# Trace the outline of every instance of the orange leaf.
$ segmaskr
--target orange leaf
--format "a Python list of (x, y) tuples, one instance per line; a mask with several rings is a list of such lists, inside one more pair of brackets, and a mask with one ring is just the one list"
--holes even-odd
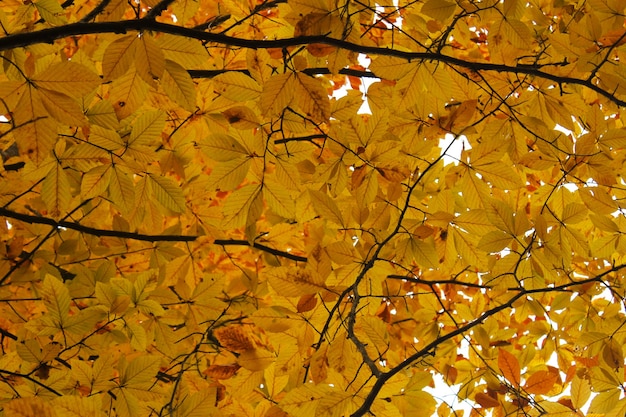
[(521, 376), (520, 366), (517, 359), (514, 355), (503, 349), (499, 349), (498, 360), (498, 366), (504, 377), (510, 382), (517, 386), (520, 386)]
[(533, 394), (545, 394), (549, 393), (555, 384), (558, 376), (554, 374), (547, 371), (542, 370), (535, 373), (529, 377), (525, 384), (525, 389), (528, 393)]
[(484, 393), (478, 393), (475, 397), (475, 401), (484, 408), (492, 408), (500, 406), (500, 404), (497, 399), (494, 398)]

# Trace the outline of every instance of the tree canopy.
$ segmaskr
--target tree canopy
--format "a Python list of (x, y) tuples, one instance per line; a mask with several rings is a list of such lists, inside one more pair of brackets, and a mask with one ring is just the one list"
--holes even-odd
[(0, 401), (4, 416), (200, 416), (309, 417), (434, 415), (623, 416), (626, 273), (625, 161), (626, 135), (621, 116), (626, 102), (626, 5), (620, 0), (402, 0), (378, 3), (367, 0), (6, 0), (0, 2)]

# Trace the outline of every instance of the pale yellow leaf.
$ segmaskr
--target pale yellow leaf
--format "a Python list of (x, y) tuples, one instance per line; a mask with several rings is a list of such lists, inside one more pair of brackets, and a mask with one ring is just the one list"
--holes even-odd
[(591, 396), (591, 388), (589, 383), (586, 378), (580, 378), (579, 376), (575, 375), (571, 383), (571, 398), (573, 406), (577, 409), (579, 409), (583, 407)]
[(500, 230), (494, 230), (486, 233), (480, 240), (477, 245), (478, 248), (489, 253), (496, 253), (501, 251), (509, 246), (513, 239), (511, 235), (504, 231)]
[(497, 161), (489, 164), (474, 166), (475, 169), (483, 176), (485, 180), (489, 182), (496, 187), (507, 190), (514, 190), (522, 187), (522, 181), (519, 174), (516, 173), (511, 166), (507, 166), (504, 162)]

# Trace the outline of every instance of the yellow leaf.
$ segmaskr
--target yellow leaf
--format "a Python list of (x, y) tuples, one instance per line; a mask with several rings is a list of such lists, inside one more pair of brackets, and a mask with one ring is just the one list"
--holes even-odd
[(292, 219), (295, 215), (295, 202), (288, 191), (280, 183), (270, 180), (265, 180), (263, 186), (263, 195), (268, 206), (273, 212), (287, 219)]
[(251, 159), (247, 157), (243, 157), (220, 163), (211, 173), (209, 178), (210, 182), (209, 188), (226, 191), (230, 191), (235, 189), (243, 182), (247, 175), (251, 164)]
[(37, 165), (41, 163), (49, 156), (50, 152), (54, 146), (57, 135), (56, 123), (48, 114), (47, 110), (44, 107), (39, 92), (33, 88), (26, 88), (24, 93), (16, 104), (13, 115), (15, 123), (19, 127), (12, 133), (21, 139), (17, 141), (20, 154), (26, 156)]
[(96, 147), (103, 148), (110, 151), (115, 151), (120, 149), (125, 146), (124, 142), (116, 131), (109, 129), (105, 129), (98, 126), (92, 126), (88, 141)]
[(156, 375), (161, 363), (161, 358), (157, 356), (144, 355), (135, 357), (130, 363), (121, 364), (119, 367), (120, 377), (119, 375), (120, 387), (125, 388), (129, 388), (141, 390), (149, 390), (154, 384)]
[(325, 289), (323, 279), (316, 277), (308, 270), (297, 267), (289, 268), (275, 268), (271, 271), (267, 271), (265, 275), (269, 283), (276, 293), (286, 297), (299, 297), (304, 295), (315, 294)]
[(440, 22), (444, 22), (453, 15), (456, 9), (456, 4), (452, 2), (437, 0), (429, 0), (423, 5), (420, 12)]
[(571, 398), (573, 406), (577, 409), (579, 409), (583, 407), (591, 396), (591, 388), (589, 383), (586, 378), (581, 378), (577, 375), (575, 375), (572, 380), (571, 385)]
[(177, 63), (170, 60), (166, 60), (165, 65), (165, 70), (161, 79), (161, 86), (170, 99), (188, 111), (194, 111), (196, 107), (196, 91), (193, 81), (187, 71)]
[(513, 237), (508, 233), (501, 230), (493, 230), (482, 236), (477, 246), (480, 249), (489, 253), (495, 253), (499, 252), (508, 247), (513, 240)]
[(186, 201), (183, 193), (179, 185), (175, 183), (172, 179), (168, 177), (150, 174), (146, 177), (149, 181), (151, 193), (161, 205), (175, 213), (184, 213), (186, 210)]
[(381, 353), (386, 351), (389, 347), (389, 336), (387, 332), (387, 326), (379, 317), (373, 316), (364, 316), (355, 324), (355, 330), (363, 332), (366, 336), (369, 342), (366, 341), (367, 345), (372, 347), (376, 349), (376, 351)]
[(213, 80), (215, 92), (231, 100), (239, 102), (258, 99), (262, 91), (262, 87), (252, 78), (240, 72), (226, 72), (215, 77)]
[(38, 397), (29, 397), (27, 398), (19, 398), (8, 401), (4, 406), (4, 415), (7, 417), (56, 417), (57, 415), (54, 407), (49, 403)]
[(341, 417), (345, 415), (350, 415), (356, 408), (353, 401), (354, 399), (353, 394), (347, 391), (334, 390), (320, 398), (316, 416), (325, 417)]
[[(417, 103), (419, 96), (424, 94), (424, 87), (423, 80), (420, 76), (420, 64), (413, 64), (413, 68), (407, 73), (399, 78), (394, 91), (394, 98), (393, 105), (397, 108), (408, 109)], [(392, 71), (390, 75), (400, 75), (400, 68), (396, 67), (390, 71)]]
[(588, 210), (583, 204), (577, 203), (568, 203), (563, 210), (563, 214), (561, 219), (563, 223), (568, 224), (575, 224), (581, 222), (587, 218)]
[(104, 53), (102, 60), (102, 69), (104, 77), (104, 81), (110, 81), (118, 78), (126, 73), (135, 59), (135, 53), (137, 46), (138, 37), (134, 34), (129, 34), (115, 40), (109, 44)]
[(238, 142), (234, 137), (224, 134), (212, 134), (201, 140), (199, 142), (200, 149), (210, 158), (217, 161), (229, 161), (235, 159), (239, 159), (244, 156), (248, 156), (249, 154), (245, 147)]
[(166, 123), (165, 118), (165, 113), (159, 110), (155, 111), (149, 111), (141, 114), (134, 122), (128, 143), (129, 147), (138, 146), (150, 146), (159, 145), (161, 142), (161, 137)]
[(133, 417), (139, 415), (141, 409), (139, 401), (135, 395), (129, 390), (123, 389), (116, 390), (114, 395), (116, 396), (114, 404), (115, 404), (115, 410), (118, 417)]
[(339, 120), (347, 120), (353, 117), (354, 115), (363, 104), (362, 93), (355, 90), (348, 90), (347, 95), (337, 100), (338, 99), (333, 98), (330, 103), (331, 104), (330, 115), (333, 118)]
[(223, 227), (238, 227), (250, 224), (256, 221), (262, 212), (263, 206), (261, 187), (259, 184), (248, 184), (234, 191), (229, 197), (224, 205), (223, 210), (226, 216)]
[(38, 0), (34, 3), (37, 10), (45, 21), (51, 25), (55, 26), (62, 25), (67, 23), (67, 19), (65, 15), (65, 12), (58, 1), (54, 0)]
[(92, 169), (88, 172), (84, 174), (81, 183), (81, 197), (86, 200), (102, 195), (105, 192), (109, 185), (111, 176), (111, 165), (101, 165)]
[(100, 309), (90, 308), (80, 310), (75, 314), (70, 316), (65, 327), (68, 332), (81, 336), (87, 334), (93, 330), (97, 322), (98, 322), (105, 318), (106, 313)]
[(118, 129), (119, 123), (114, 108), (110, 101), (106, 100), (101, 100), (97, 102), (87, 110), (86, 115), (91, 123), (107, 129)]
[(175, 417), (207, 417), (212, 416), (214, 411), (216, 410), (215, 403), (217, 396), (217, 388), (212, 388), (197, 392), (185, 397), (179, 407), (176, 408)]
[(267, 116), (272, 116), (279, 115), (291, 103), (294, 98), (296, 89), (298, 85), (293, 73), (283, 74), (275, 75), (265, 82), (260, 98), (260, 106), (263, 113)]
[(42, 363), (43, 356), (43, 352), (39, 341), (35, 339), (27, 339), (16, 344), (16, 351), (19, 357), (23, 360), (27, 362), (38, 364)]
[(96, 396), (88, 397), (84, 397), (73, 395), (64, 395), (66, 396), (56, 398), (50, 403), (56, 410), (57, 414), (68, 417), (80, 417), (89, 416), (98, 417), (103, 415), (100, 398)]
[(69, 61), (65, 61), (50, 66), (45, 70), (33, 76), (32, 81), (39, 87), (65, 94), (71, 97), (78, 98), (91, 92), (99, 85), (101, 81), (97, 74), (93, 73), (90, 69), (83, 65)]
[(485, 210), (479, 209), (474, 209), (463, 213), (454, 218), (454, 223), (464, 230), (472, 234), (483, 235), (489, 231), (494, 227), (491, 221), (487, 216)]
[(122, 213), (128, 215), (132, 210), (135, 203), (135, 186), (131, 177), (131, 175), (122, 168), (116, 165), (114, 165), (109, 178), (109, 196), (111, 197), (111, 201), (119, 208)]
[(69, 318), (70, 298), (69, 291), (65, 285), (55, 277), (49, 274), (47, 274), (44, 280), (42, 288), (42, 296), (44, 303), (53, 322), (61, 328), (64, 328)]
[(110, 90), (109, 99), (112, 103), (118, 119), (123, 119), (134, 113), (137, 109), (143, 105), (148, 91), (148, 86), (142, 79), (135, 68), (133, 68), (113, 81)]
[(290, 390), (280, 402), (279, 407), (292, 415), (315, 416), (317, 407), (319, 403), (319, 399), (327, 395), (327, 394), (330, 389), (326, 384), (321, 385), (305, 384)]
[(148, 85), (153, 85), (155, 81), (161, 78), (165, 69), (165, 58), (163, 53), (158, 45), (152, 37), (145, 33), (141, 35), (135, 49), (135, 64), (138, 73)]
[(484, 177), (484, 179), (500, 189), (511, 190), (515, 190), (522, 187), (522, 182), (519, 175), (509, 166), (508, 166), (503, 162), (498, 161), (492, 163), (476, 166), (473, 167)]
[(183, 24), (187, 23), (196, 13), (200, 5), (199, 1), (189, 0), (181, 0), (175, 2), (172, 6), (172, 10), (174, 15), (176, 15), (178, 20)]
[(315, 190), (309, 190), (309, 196), (312, 204), (315, 210), (321, 217), (330, 221), (340, 226), (344, 225), (343, 216), (335, 201), (332, 199), (325, 193)]
[(39, 88), (38, 90), (43, 106), (50, 115), (58, 121), (66, 125), (79, 126), (86, 126), (87, 120), (82, 110), (77, 102), (73, 99), (65, 94), (43, 88)]
[(44, 179), (42, 184), (41, 195), (43, 201), (46, 205), (50, 215), (54, 218), (58, 218), (66, 213), (71, 199), (70, 184), (67, 174), (60, 164), (55, 163)]
[(168, 34), (161, 34), (156, 40), (157, 44), (161, 49), (166, 59), (179, 63), (183, 67), (191, 69), (204, 69), (209, 56), (206, 50), (199, 41), (180, 36), (176, 36)]
[(237, 360), (237, 363), (246, 369), (253, 372), (260, 371), (264, 370), (273, 363), (276, 359), (276, 355), (268, 350), (261, 348), (257, 348), (243, 351), (239, 356)]
[(533, 38), (533, 34), (526, 24), (518, 20), (514, 19), (502, 19), (502, 29), (505, 35), (507, 40), (514, 46), (520, 48), (528, 48)]
[(226, 119), (234, 128), (239, 129), (251, 129), (255, 128), (259, 126), (259, 119), (256, 114), (253, 110), (246, 106), (233, 106), (222, 112), (223, 115)]

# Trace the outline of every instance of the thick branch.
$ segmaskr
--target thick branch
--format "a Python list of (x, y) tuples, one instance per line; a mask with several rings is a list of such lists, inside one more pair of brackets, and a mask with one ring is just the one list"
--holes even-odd
[(0, 51), (41, 43), (50, 43), (57, 39), (72, 36), (101, 33), (125, 33), (131, 31), (152, 31), (171, 34), (218, 44), (254, 49), (283, 48), (318, 43), (336, 47), (355, 52), (373, 56), (378, 55), (392, 56), (412, 61), (421, 61), (425, 60), (445, 63), (478, 72), (483, 71), (491, 71), (530, 75), (553, 81), (559, 84), (571, 84), (580, 85), (590, 89), (603, 96), (619, 106), (626, 107), (626, 101), (619, 99), (611, 92), (605, 90), (595, 84), (593, 79), (582, 79), (551, 74), (541, 70), (539, 66), (531, 65), (521, 65), (513, 66), (483, 62), (471, 62), (438, 53), (428, 52), (411, 52), (361, 45), (339, 39), (330, 38), (322, 35), (316, 36), (305, 36), (281, 39), (267, 40), (259, 40), (238, 38), (221, 34), (209, 33), (198, 30), (155, 21), (148, 19), (139, 19), (114, 22), (75, 23), (57, 27), (44, 29), (39, 31), (14, 34), (0, 39)]
[[(82, 225), (78, 223), (62, 220), (57, 221), (51, 218), (24, 214), (0, 207), (0, 216), (9, 218), (32, 224), (38, 224), (49, 225), (56, 229), (65, 228), (100, 237), (111, 237), (150, 242), (161, 242), (165, 241), (176, 242), (191, 242), (196, 240), (200, 236), (188, 235), (151, 235), (139, 233), (102, 229)], [(212, 243), (222, 246), (249, 246), (271, 254), (277, 256), (300, 262), (306, 262), (308, 258), (269, 247), (260, 243), (254, 242), (251, 245), (247, 240), (227, 239), (217, 239)]]
[(180, 242), (189, 242), (197, 240), (197, 236), (165, 235), (149, 235), (145, 234), (121, 231), (94, 228), (76, 223), (63, 220), (57, 221), (51, 218), (24, 214), (15, 212), (2, 207), (0, 207), (0, 216), (2, 216), (32, 224), (42, 224), (51, 226), (55, 228), (65, 228), (100, 237), (113, 237), (151, 242), (167, 241)]

